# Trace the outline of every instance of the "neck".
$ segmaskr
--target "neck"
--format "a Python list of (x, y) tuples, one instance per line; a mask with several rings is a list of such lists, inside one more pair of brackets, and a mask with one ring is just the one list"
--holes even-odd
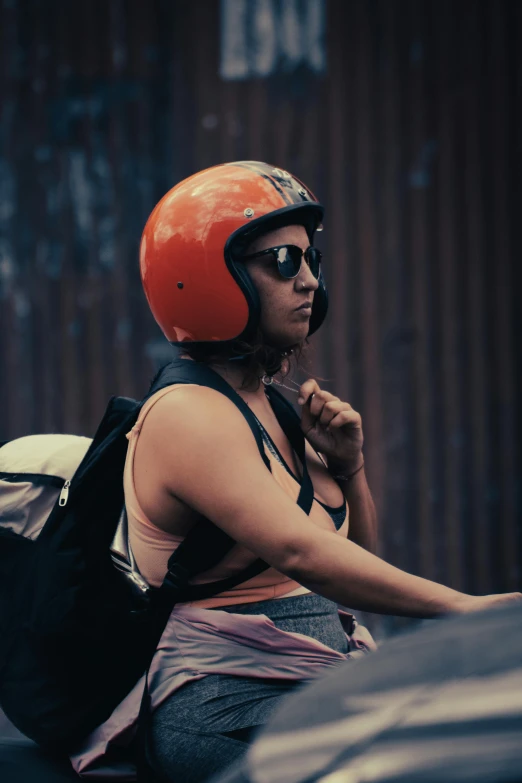
[(244, 386), (245, 376), (244, 370), (233, 363), (221, 364), (217, 364), (211, 363), (211, 368), (220, 375), (242, 396), (250, 398), (258, 398), (261, 400), (265, 400), (265, 388), (260, 377), (257, 382), (254, 380), (249, 386)]
[[(247, 386), (244, 386), (246, 375), (244, 370), (233, 362), (221, 363), (209, 363), (209, 366), (231, 385), (233, 389), (242, 395), (240, 396), (251, 398), (258, 398), (265, 401), (265, 387), (260, 378)], [(186, 354), (181, 353), (179, 358), (190, 361), (194, 360)]]

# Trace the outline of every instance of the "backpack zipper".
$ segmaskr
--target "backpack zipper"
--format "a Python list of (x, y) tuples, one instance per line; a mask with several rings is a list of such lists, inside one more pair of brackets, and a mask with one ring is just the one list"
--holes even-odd
[(69, 493), (69, 489), (71, 485), (71, 480), (66, 480), (61, 490), (59, 498), (59, 506), (62, 507), (66, 505), (68, 499)]
[(63, 477), (59, 477), (54, 475), (34, 473), (17, 473), (0, 471), (0, 481), (5, 481), (9, 483), (32, 483), (41, 486), (51, 486), (60, 489), (63, 487), (64, 481)]

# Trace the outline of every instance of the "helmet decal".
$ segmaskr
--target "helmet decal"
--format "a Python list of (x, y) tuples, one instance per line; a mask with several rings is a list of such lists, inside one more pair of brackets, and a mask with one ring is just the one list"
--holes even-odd
[(316, 199), (311, 193), (309, 197), (302, 183), (285, 170), (275, 167), (273, 167), (268, 164), (255, 161), (243, 161), (233, 164), (235, 165), (247, 168), (265, 178), (280, 194), (288, 205), (293, 204), (300, 203), (304, 200)]

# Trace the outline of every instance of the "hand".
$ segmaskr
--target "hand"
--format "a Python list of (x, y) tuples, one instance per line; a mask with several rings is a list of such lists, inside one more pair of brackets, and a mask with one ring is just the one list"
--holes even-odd
[(483, 596), (473, 596), (467, 595), (463, 597), (454, 611), (461, 613), (465, 613), (477, 611), (483, 611), (489, 609), (498, 608), (522, 602), (522, 593), (518, 592), (512, 592), (514, 593), (494, 594)]
[(334, 395), (321, 389), (315, 380), (310, 379), (300, 386), (298, 404), (302, 406), (301, 427), (306, 437), (315, 450), (325, 455), (328, 459), (329, 467), (341, 472), (354, 472), (362, 463), (363, 436), (361, 416), (351, 406)]

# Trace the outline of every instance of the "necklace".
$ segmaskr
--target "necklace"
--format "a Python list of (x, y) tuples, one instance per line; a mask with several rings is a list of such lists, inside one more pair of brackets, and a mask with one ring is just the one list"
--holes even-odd
[(293, 381), (292, 379), (288, 379), (289, 382), (293, 384), (293, 388), (289, 386), (282, 382), (276, 380), (273, 376), (269, 376), (265, 374), (262, 376), (261, 380), (265, 387), (270, 386), (274, 384), (290, 391), (297, 394), (300, 390), (300, 385)]

